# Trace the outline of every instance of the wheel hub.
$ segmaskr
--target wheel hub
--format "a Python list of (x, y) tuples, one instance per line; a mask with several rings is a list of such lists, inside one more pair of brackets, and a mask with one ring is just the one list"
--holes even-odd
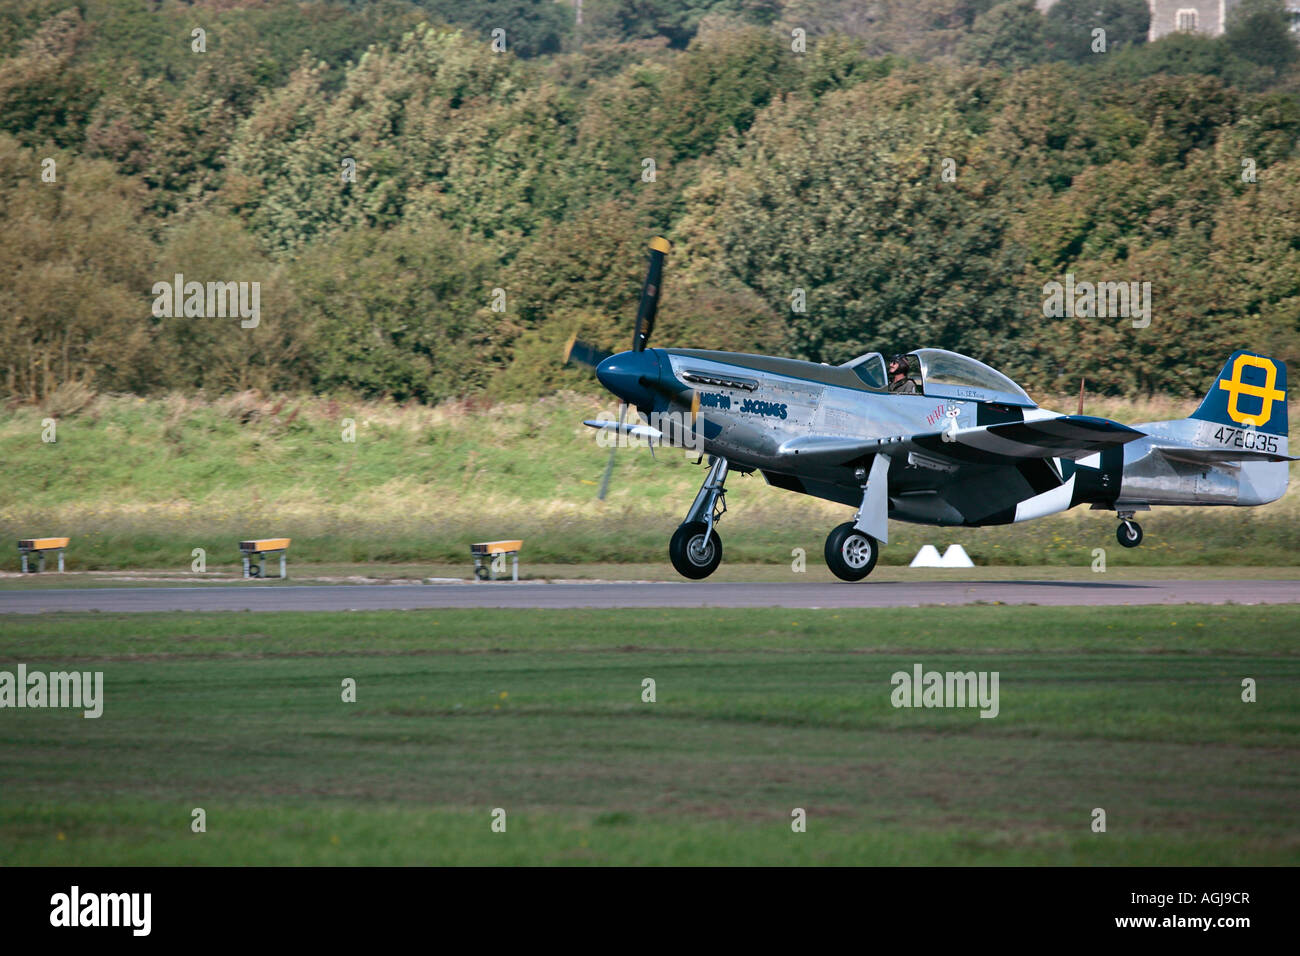
[(855, 569), (865, 567), (871, 558), (871, 544), (862, 536), (852, 536), (846, 540), (842, 548), (843, 557), (846, 563)]
[(712, 544), (707, 536), (701, 534), (692, 538), (687, 547), (687, 553), (693, 563), (699, 566), (705, 566), (711, 561), (713, 550)]

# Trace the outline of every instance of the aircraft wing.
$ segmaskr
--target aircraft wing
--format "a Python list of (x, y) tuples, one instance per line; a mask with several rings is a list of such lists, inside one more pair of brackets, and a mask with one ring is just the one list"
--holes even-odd
[(824, 466), (853, 466), (876, 454), (898, 456), (910, 453), (941, 464), (1005, 465), (1030, 460), (1056, 457), (1076, 459), (1144, 437), (1143, 432), (1107, 419), (1078, 415), (1059, 415), (1032, 420), (876, 439), (853, 439), (831, 436), (801, 436), (783, 443), (777, 450), (782, 456)]

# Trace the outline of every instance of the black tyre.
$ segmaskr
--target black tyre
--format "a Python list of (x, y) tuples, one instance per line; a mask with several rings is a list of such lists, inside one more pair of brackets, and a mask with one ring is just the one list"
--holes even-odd
[(1143, 537), (1143, 532), (1140, 525), (1134, 521), (1124, 521), (1117, 527), (1117, 539), (1122, 546), (1128, 548), (1134, 548), (1141, 544)]
[(875, 567), (879, 554), (879, 544), (874, 538), (855, 528), (853, 522), (846, 522), (832, 530), (825, 543), (825, 558), (828, 567), (839, 579), (852, 582), (859, 581), (868, 576)]
[(671, 539), (669, 551), (671, 561), (675, 569), (685, 577), (697, 580), (706, 578), (716, 570), (722, 560), (722, 543), (716, 531), (710, 531), (704, 522), (687, 522), (678, 527)]
[(489, 568), (482, 565), (477, 565), (474, 570), (475, 577), (481, 581), (489, 580)]

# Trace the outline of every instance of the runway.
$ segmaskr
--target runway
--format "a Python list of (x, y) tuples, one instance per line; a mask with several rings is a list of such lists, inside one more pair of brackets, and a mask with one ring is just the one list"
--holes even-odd
[(1194, 581), (1057, 582), (1049, 581), (961, 581), (845, 584), (821, 583), (596, 582), (586, 583), (499, 582), (475, 584), (306, 586), (257, 584), (226, 586), (11, 590), (0, 591), (0, 614), (70, 611), (118, 613), (177, 611), (358, 611), (456, 608), (556, 609), (646, 607), (703, 608), (864, 608), (986, 604), (1069, 606), (1108, 606), (1178, 604), (1261, 604), (1300, 603), (1300, 581)]

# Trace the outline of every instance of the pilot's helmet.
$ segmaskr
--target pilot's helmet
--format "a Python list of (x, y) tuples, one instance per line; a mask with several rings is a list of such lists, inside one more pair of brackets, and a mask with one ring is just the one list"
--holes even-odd
[(904, 354), (895, 354), (890, 360), (890, 364), (892, 365), (896, 363), (902, 372), (906, 373), (910, 371), (910, 363), (907, 356)]

